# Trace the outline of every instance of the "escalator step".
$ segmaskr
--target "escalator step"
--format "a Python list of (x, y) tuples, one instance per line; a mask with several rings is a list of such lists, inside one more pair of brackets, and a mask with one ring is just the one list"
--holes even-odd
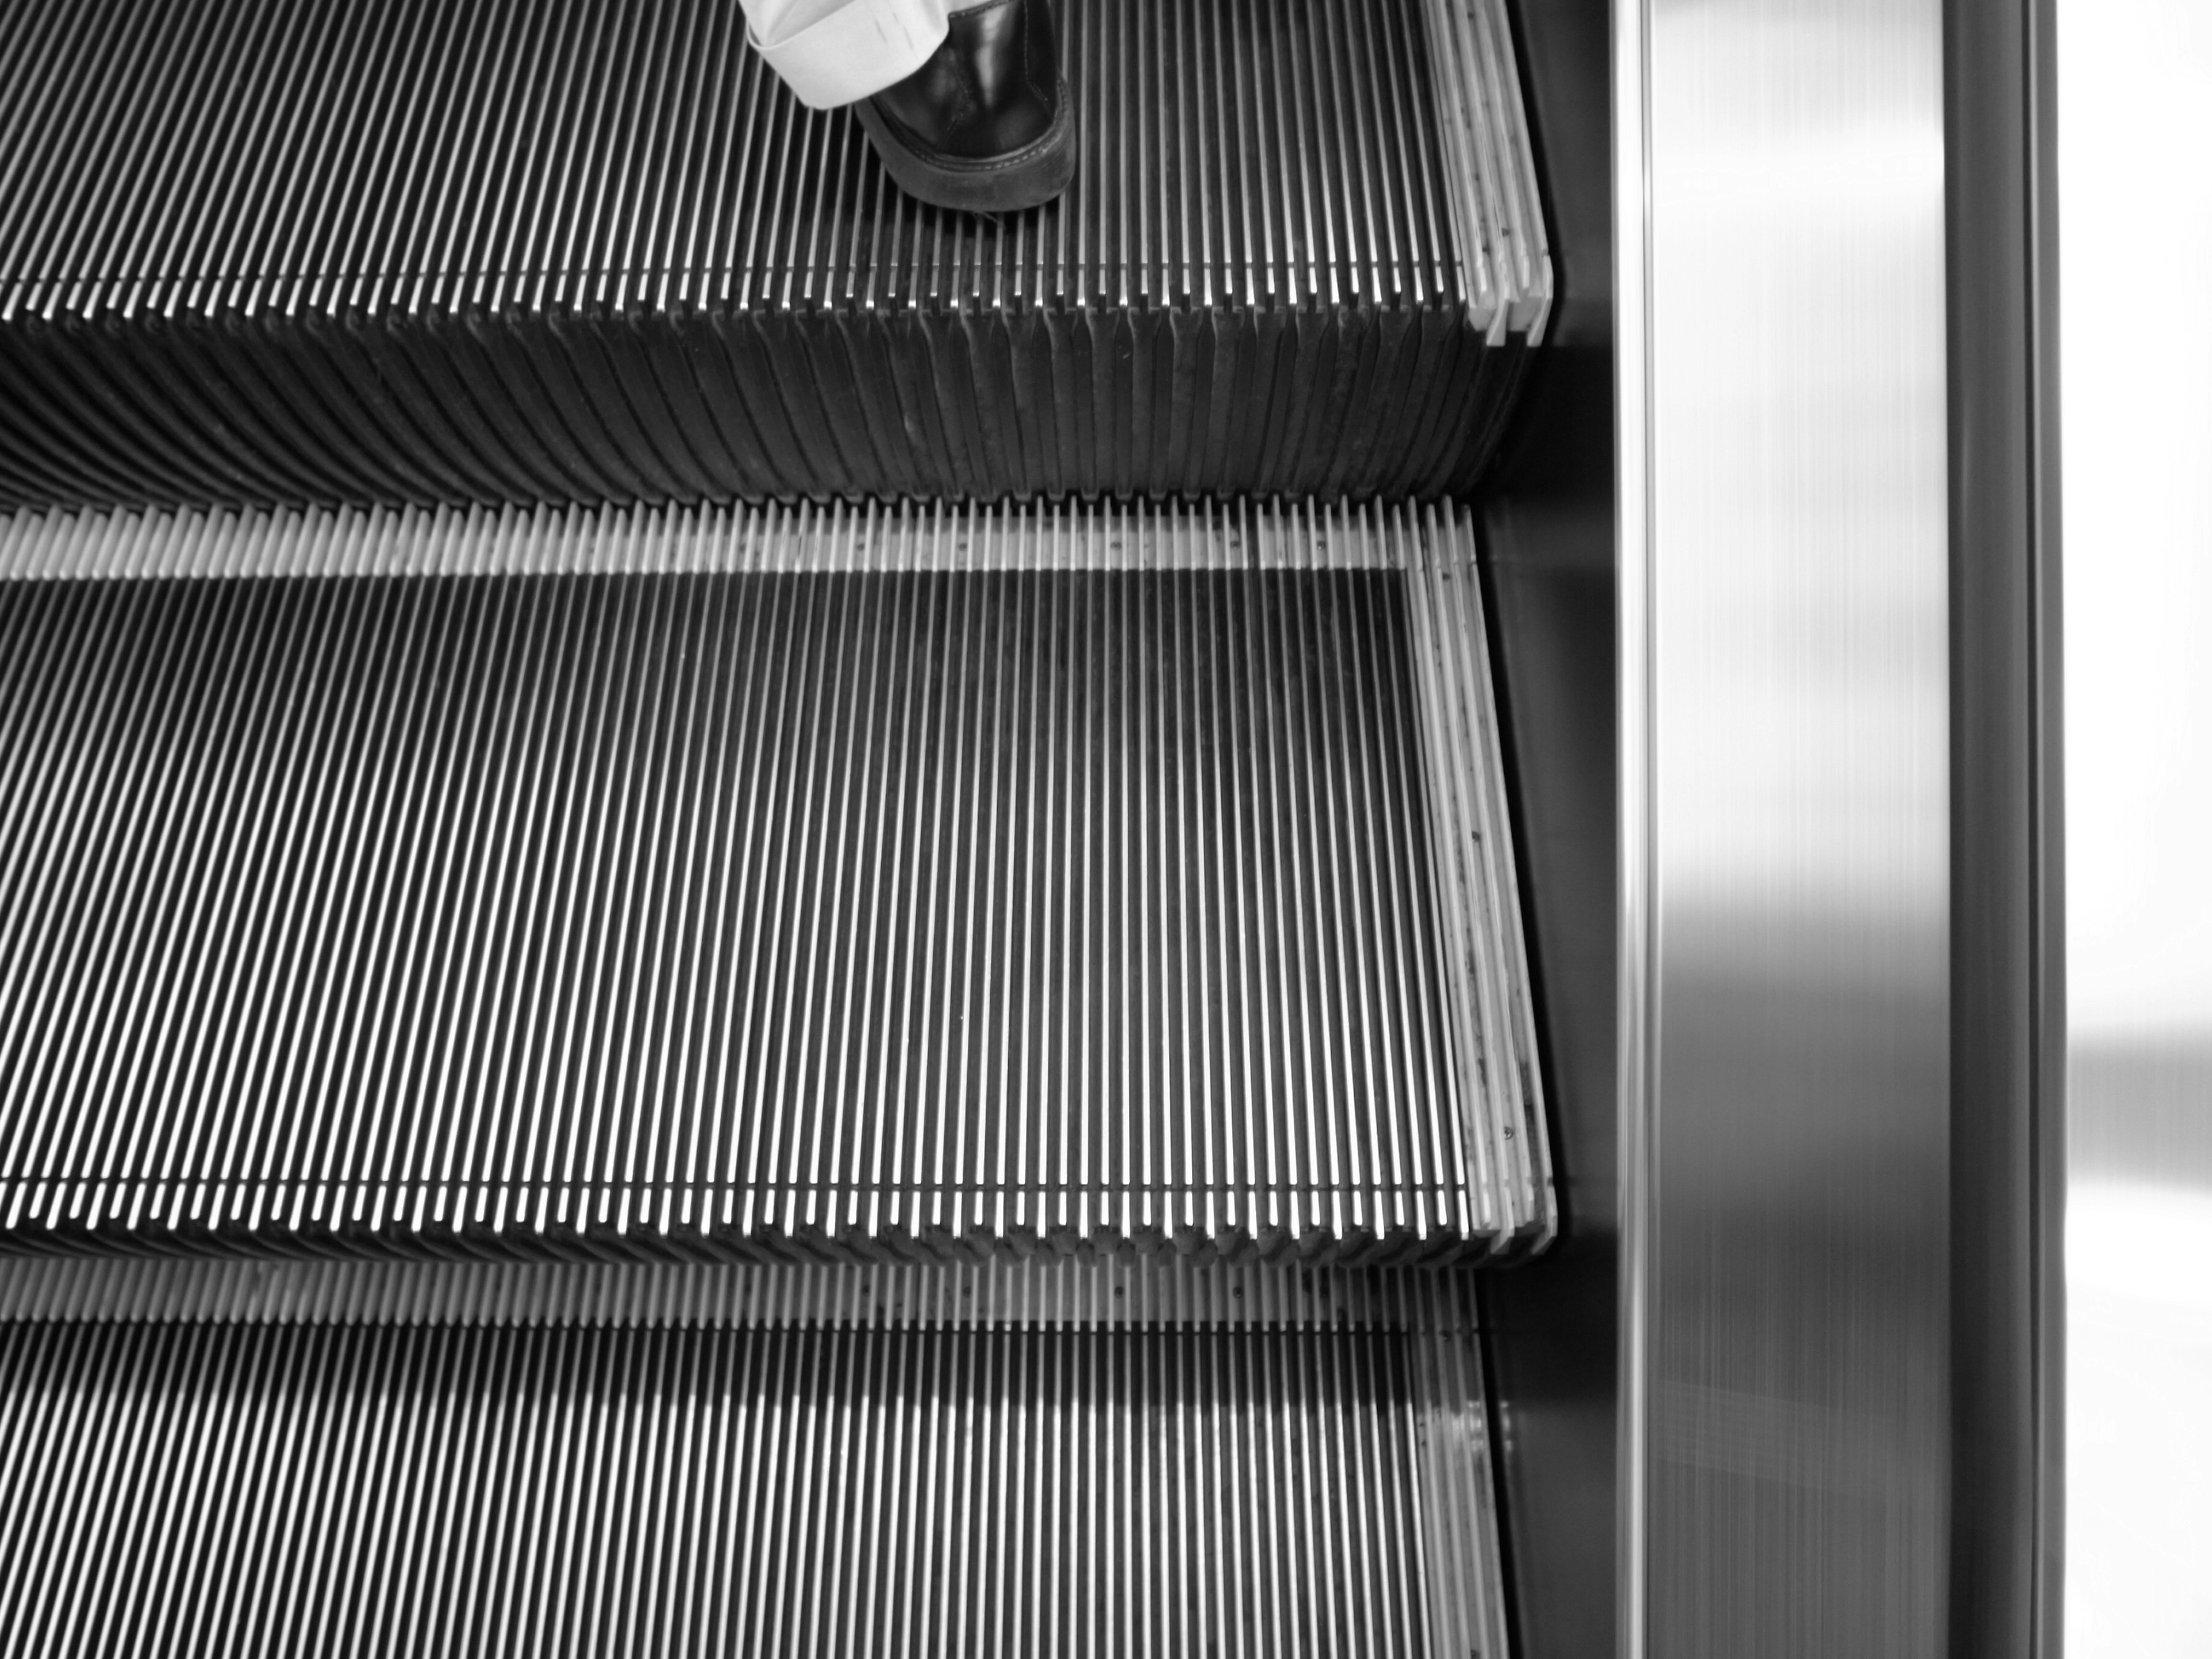
[(560, 7), (408, 0), (26, 0), (0, 40), (0, 503), (434, 503), (1229, 493), (1405, 496), (1466, 488), (1481, 470), (1527, 349), (1544, 330), (1552, 283), (1504, 0), (1062, 0), (1062, 46), (1081, 129), (1079, 180), (1058, 204), (993, 221), (921, 208), (892, 188), (848, 112), (805, 112), (765, 71), (730, 0), (586, 0)]
[(1480, 1369), (1465, 1337), (1422, 1333), (450, 1328), (43, 1323), (0, 1324), (0, 1622), (10, 1651), (76, 1654), (606, 1653), (1504, 1655)]
[(1473, 544), (1464, 512), (1227, 506), (1150, 509), (707, 509), (24, 515), (0, 532), (0, 1249), (857, 1257), (1138, 1247), (1373, 1260), (1522, 1251), (1549, 1237), (1553, 1199)]

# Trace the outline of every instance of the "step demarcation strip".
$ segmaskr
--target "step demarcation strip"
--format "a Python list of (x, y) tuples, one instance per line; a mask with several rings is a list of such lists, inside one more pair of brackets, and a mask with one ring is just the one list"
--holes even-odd
[(847, 112), (805, 112), (773, 82), (720, 0), (441, 7), (425, 0), (39, 3), (0, 60), (0, 175), (33, 181), (0, 206), (0, 371), (20, 394), (0, 410), (0, 502), (497, 502), (1232, 493), (1403, 496), (1467, 488), (1479, 473), (1552, 291), (1502, 0), (1342, 0), (1287, 9), (1249, 0), (1063, 0), (1063, 52), (1075, 98), (1082, 170), (1061, 203), (994, 221), (922, 208), (891, 188)]
[(939, 507), (910, 502), (762, 507), (747, 512), (648, 512), (552, 507), (344, 513), (325, 510), (23, 512), (8, 520), (0, 582), (116, 582), (200, 578), (628, 575), (1300, 570), (1401, 570), (1406, 555), (1386, 538), (1365, 532), (1357, 511), (1303, 501), (1264, 508), (1217, 502), (1065, 510), (967, 503)]
[(1234, 506), (1216, 508), (45, 516), (11, 529), (0, 618), (18, 689), (0, 716), (0, 1225), (23, 1246), (696, 1254), (1123, 1248), (1436, 1255), (1526, 1249), (1551, 1227), (1534, 1078), (1509, 1066), (1516, 959), (1487, 933), (1516, 920), (1481, 878), (1500, 838), (1477, 836), (1439, 881), (1431, 848), (1488, 795), (1449, 773), (1493, 759), (1429, 706), (1467, 661), (1415, 662), (1437, 545), (1472, 567), (1464, 516)]

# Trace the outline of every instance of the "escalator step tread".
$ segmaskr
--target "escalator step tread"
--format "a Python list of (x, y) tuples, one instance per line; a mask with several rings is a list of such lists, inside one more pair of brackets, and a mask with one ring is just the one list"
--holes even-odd
[(0, 1236), (7, 1248), (872, 1257), (1152, 1248), (1351, 1260), (1512, 1253), (1542, 1244), (1553, 1222), (1541, 1103), (1469, 523), (1464, 511), (1226, 505), (1158, 508), (641, 510), (25, 514), (0, 532)]
[(1431, 495), (1473, 480), (1550, 302), (1551, 275), (1504, 0), (1061, 0), (1064, 53), (1079, 127), (1081, 171), (1059, 204), (992, 221), (919, 206), (892, 188), (848, 112), (806, 112), (766, 71), (729, 0), (589, 0), (568, 7), (309, 0), (28, 0), (0, 41), (0, 176), (23, 182), (0, 205), (0, 502), (436, 502), (1218, 493)]
[(1385, 1333), (592, 1329), (21, 1323), (0, 1325), (0, 1625), (25, 1651), (248, 1654), (678, 1652), (1503, 1655), (1496, 1546), (1479, 1370), (1465, 1339)]

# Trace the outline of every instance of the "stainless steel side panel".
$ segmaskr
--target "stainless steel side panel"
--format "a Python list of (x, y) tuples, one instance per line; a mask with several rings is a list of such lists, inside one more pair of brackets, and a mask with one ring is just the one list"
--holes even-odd
[(1944, 1639), (1948, 992), (1948, 582), (1942, 13), (1934, 0), (1628, 0), (1617, 11), (1622, 398), (1624, 1651), (1664, 1656), (1936, 1655)]

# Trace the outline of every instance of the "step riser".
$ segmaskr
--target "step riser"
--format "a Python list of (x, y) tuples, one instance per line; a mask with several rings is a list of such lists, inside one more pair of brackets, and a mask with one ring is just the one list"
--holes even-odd
[(928, 317), (732, 315), (676, 319), (218, 324), (0, 325), (0, 379), (18, 394), (0, 415), (0, 503), (681, 501), (885, 496), (982, 500), (1237, 493), (1403, 499), (1468, 490), (1478, 478), (1525, 356), (1519, 345), (1487, 346), (1446, 316), (1030, 312)]

